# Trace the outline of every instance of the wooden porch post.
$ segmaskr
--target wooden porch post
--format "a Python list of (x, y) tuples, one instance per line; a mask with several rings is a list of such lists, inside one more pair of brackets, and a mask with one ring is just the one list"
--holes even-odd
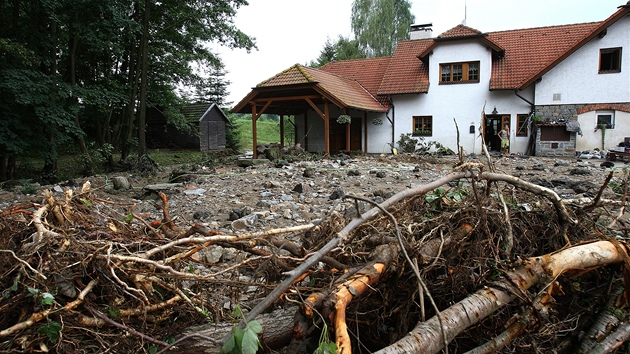
[(284, 115), (280, 115), (280, 143), (283, 148), (284, 146), (285, 137), (284, 134)]
[(253, 147), (253, 155), (254, 159), (257, 159), (258, 155), (257, 148), (257, 124), (256, 124), (258, 117), (256, 110), (256, 105), (254, 102), (252, 105), (252, 127)]
[(350, 123), (346, 123), (346, 151), (350, 152), (351, 146), (350, 142), (351, 136), (351, 130)]
[(364, 153), (368, 154), (368, 125), (367, 112), (364, 112), (363, 116), (364, 128)]
[(330, 139), (329, 135), (330, 131), (329, 126), (329, 105), (328, 101), (325, 101), (324, 104), (324, 118), (323, 116), (324, 122), (325, 144), (325, 153), (326, 155), (330, 155)]

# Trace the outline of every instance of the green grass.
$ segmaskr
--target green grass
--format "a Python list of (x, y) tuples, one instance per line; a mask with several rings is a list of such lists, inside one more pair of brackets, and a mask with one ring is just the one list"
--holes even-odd
[[(257, 122), (257, 142), (260, 144), (264, 144), (278, 142), (280, 141), (280, 130), (279, 123), (269, 120), (259, 120)], [(252, 149), (253, 134), (252, 133), (252, 123), (250, 118), (243, 118), (235, 120), (235, 125), (239, 133), (239, 138), (241, 149)]]

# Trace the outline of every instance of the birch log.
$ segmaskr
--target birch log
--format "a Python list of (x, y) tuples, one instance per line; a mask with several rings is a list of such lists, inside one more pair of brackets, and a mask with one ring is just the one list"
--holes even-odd
[[(489, 316), (515, 298), (513, 293), (498, 289), (513, 289), (515, 283), (521, 291), (525, 291), (534, 285), (546, 279), (554, 279), (563, 273), (572, 270), (587, 270), (611, 264), (623, 262), (622, 256), (613, 243), (606, 241), (600, 241), (567, 248), (563, 250), (538, 257), (533, 257), (526, 260), (523, 266), (505, 274), (506, 279), (500, 281), (497, 287), (487, 287), (480, 290), (440, 313), (448, 343), (459, 334), (468, 328)], [(436, 353), (444, 348), (439, 319), (435, 316), (425, 322), (419, 323), (409, 334), (393, 344), (377, 352), (381, 354), (406, 353)]]

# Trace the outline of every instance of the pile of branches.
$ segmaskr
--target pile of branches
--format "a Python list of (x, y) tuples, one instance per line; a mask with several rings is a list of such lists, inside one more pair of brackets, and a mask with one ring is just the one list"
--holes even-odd
[[(630, 258), (627, 253), (626, 190), (614, 194), (608, 186), (612, 172), (595, 197), (565, 201), (551, 190), (507, 175), (484, 171), (483, 165), (460, 162), (453, 172), (433, 182), (397, 193), (378, 205), (369, 198), (348, 195), (331, 209), (323, 222), (230, 236), (200, 224), (183, 225), (170, 215), (167, 196), (160, 194), (160, 216), (156, 218), (134, 212), (134, 204), (99, 198), (87, 182), (80, 190), (68, 190), (62, 198), (47, 191), (42, 202), (10, 207), (0, 213), (0, 263), (2, 294), (0, 305), (0, 351), (110, 352), (218, 352), (235, 328), (256, 320), (262, 324), (260, 350), (304, 354), (332, 341), (339, 353), (475, 352), (489, 353), (501, 350), (524, 352), (588, 352), (596, 347), (610, 353), (629, 339), (627, 282), (630, 278)], [(234, 319), (232, 309), (243, 308), (245, 315)], [(209, 260), (207, 253), (223, 252), (219, 260)], [(625, 187), (628, 175), (619, 177)]]

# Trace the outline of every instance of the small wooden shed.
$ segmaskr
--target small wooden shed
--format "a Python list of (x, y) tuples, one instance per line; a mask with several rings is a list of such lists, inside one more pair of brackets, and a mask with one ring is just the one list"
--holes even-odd
[(226, 127), (229, 120), (223, 111), (217, 105), (213, 103), (199, 119), (199, 132), (200, 148), (202, 152), (223, 151), (226, 147)]

